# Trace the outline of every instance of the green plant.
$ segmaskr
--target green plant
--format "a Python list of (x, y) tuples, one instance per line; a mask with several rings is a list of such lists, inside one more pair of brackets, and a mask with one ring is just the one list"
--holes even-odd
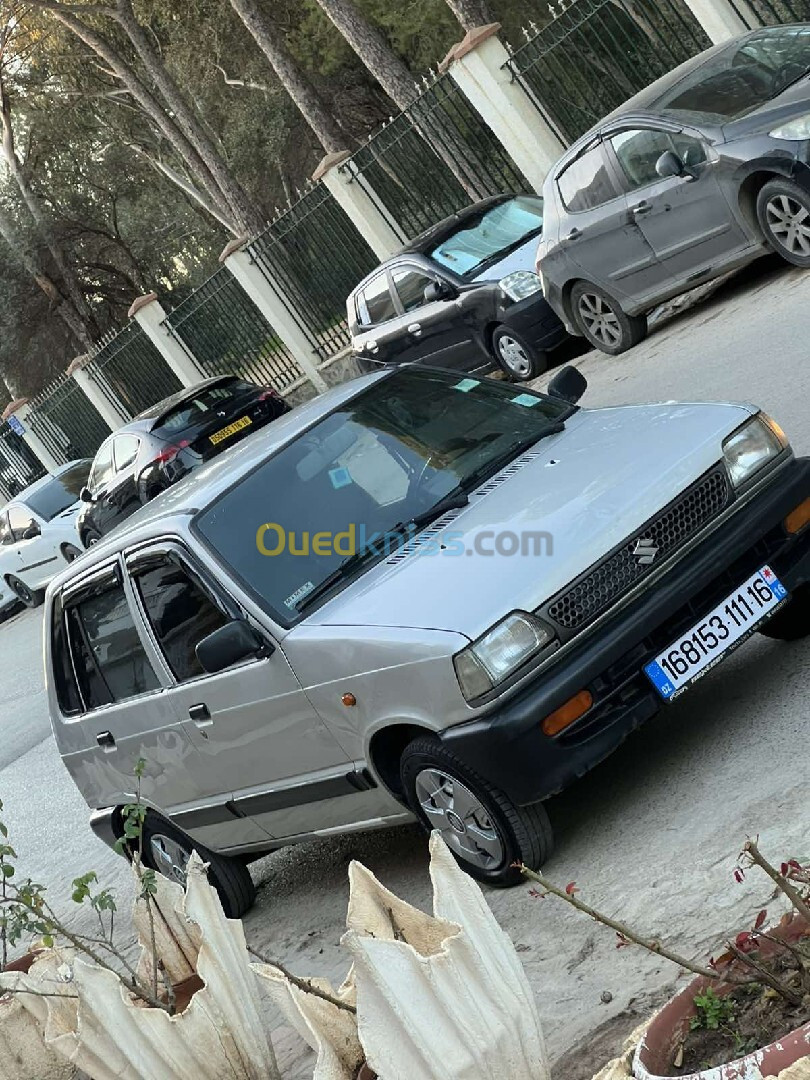
[(734, 1002), (729, 998), (720, 996), (709, 986), (704, 993), (697, 995), (693, 1000), (698, 1013), (691, 1019), (690, 1026), (691, 1030), (718, 1030), (734, 1020), (735, 1010)]

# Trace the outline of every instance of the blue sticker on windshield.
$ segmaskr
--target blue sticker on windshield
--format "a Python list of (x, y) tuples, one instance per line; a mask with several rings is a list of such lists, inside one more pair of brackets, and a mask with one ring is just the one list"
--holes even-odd
[(474, 389), (480, 385), (479, 381), (474, 379), (466, 378), (455, 384), (453, 388), (464, 392), (468, 392)]
[(332, 484), (335, 489), (339, 489), (352, 484), (352, 478), (348, 469), (344, 467), (339, 467), (329, 471), (329, 476)]
[(308, 581), (300, 587), (284, 601), (285, 607), (293, 611), (299, 602), (307, 595), (314, 590), (315, 586), (311, 581)]
[(541, 399), (529, 394), (520, 394), (511, 399), (512, 403), (518, 405), (529, 408), (537, 405)]

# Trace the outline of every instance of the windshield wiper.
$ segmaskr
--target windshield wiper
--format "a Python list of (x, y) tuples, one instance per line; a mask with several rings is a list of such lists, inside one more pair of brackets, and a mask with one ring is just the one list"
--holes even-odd
[(361, 567), (376, 558), (383, 558), (391, 553), (391, 540), (399, 536), (405, 536), (412, 530), (418, 530), (452, 509), (461, 508), (468, 504), (469, 497), (464, 487), (458, 485), (429, 508), (407, 520), (397, 523), (378, 536), (358, 551), (347, 557), (321, 582), (296, 604), (296, 611), (302, 612)]
[(463, 484), (465, 491), (470, 491), (492, 476), (544, 438), (561, 433), (566, 428), (563, 419), (540, 428), (531, 435), (513, 444), (500, 455), (484, 463), (464, 480)]
[(519, 239), (482, 260), (478, 265), (473, 268), (473, 271), (477, 276), (491, 267), (501, 261), (520, 248), (532, 239), (541, 234), (543, 230), (543, 225), (527, 233)]

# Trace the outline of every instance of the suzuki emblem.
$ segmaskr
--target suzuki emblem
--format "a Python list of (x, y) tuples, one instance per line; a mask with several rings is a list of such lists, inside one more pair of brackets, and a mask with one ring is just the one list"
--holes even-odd
[(645, 566), (653, 563), (658, 553), (659, 549), (652, 539), (643, 538), (637, 541), (632, 553), (640, 565)]

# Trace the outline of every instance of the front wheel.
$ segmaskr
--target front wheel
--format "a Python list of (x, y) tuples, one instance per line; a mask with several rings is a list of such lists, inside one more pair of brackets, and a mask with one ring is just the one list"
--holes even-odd
[(541, 804), (518, 808), (504, 793), (471, 770), (434, 736), (416, 738), (405, 750), (400, 765), (402, 783), (411, 808), (428, 831), (438, 830), (462, 868), (473, 877), (492, 886), (511, 887), (525, 880), (513, 863), (521, 863), (538, 871), (553, 850), (553, 836), (547, 812)]
[(81, 536), (82, 543), (84, 544), (85, 549), (89, 549), (100, 541), (102, 538), (101, 534), (96, 530), (88, 527)]
[(759, 629), (762, 635), (776, 640), (789, 641), (798, 640), (810, 635), (810, 584), (799, 587), (789, 601), (769, 620)]
[(512, 379), (519, 382), (530, 381), (536, 378), (546, 370), (548, 365), (547, 353), (537, 350), (518, 334), (506, 326), (498, 326), (492, 335), (492, 348), (497, 362), (504, 372)]
[(36, 608), (42, 604), (44, 597), (44, 590), (31, 590), (23, 581), (12, 575), (8, 575), (6, 579), (8, 585), (20, 601), (28, 608)]
[(757, 214), (760, 225), (770, 246), (789, 263), (804, 268), (810, 267), (810, 197), (806, 191), (794, 182), (778, 179), (769, 182), (762, 187), (757, 200)]
[(144, 865), (185, 887), (187, 867), (192, 851), (196, 849), (199, 855), (208, 865), (208, 879), (219, 895), (225, 916), (230, 919), (239, 919), (254, 905), (256, 893), (255, 887), (247, 867), (240, 861), (217, 854), (194, 844), (189, 837), (165, 819), (149, 814), (144, 822), (142, 839)]
[(631, 316), (624, 312), (619, 303), (604, 290), (587, 282), (581, 281), (575, 284), (570, 297), (574, 318), (583, 336), (596, 348), (609, 355), (618, 355), (640, 343), (647, 335), (648, 325), (646, 316)]

